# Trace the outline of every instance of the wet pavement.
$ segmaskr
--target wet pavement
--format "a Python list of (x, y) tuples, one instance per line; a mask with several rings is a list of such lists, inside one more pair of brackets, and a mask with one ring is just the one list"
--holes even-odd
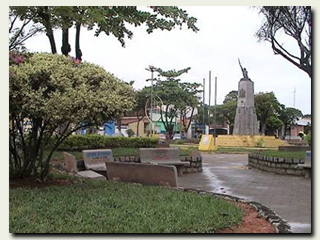
[(252, 168), (247, 168), (248, 158), (248, 154), (227, 154), (201, 153), (203, 160), (203, 172), (199, 173), (195, 173), (185, 174), (178, 179), (179, 186), (198, 189), (231, 195), (249, 200), (258, 202), (268, 207), (277, 213), (280, 217), (288, 222), (291, 227), (292, 232), (297, 233), (311, 233), (311, 179), (300, 177), (285, 175), (281, 175), (267, 172)]

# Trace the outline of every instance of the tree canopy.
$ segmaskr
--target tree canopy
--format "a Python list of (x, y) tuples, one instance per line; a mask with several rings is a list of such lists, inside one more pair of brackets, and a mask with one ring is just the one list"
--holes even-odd
[(57, 28), (62, 29), (62, 53), (66, 55), (72, 50), (68, 40), (68, 30), (75, 25), (76, 30), (75, 57), (81, 60), (82, 53), (80, 47), (80, 36), (81, 26), (85, 27), (89, 30), (94, 30), (94, 35), (98, 36), (102, 33), (115, 36), (124, 48), (125, 40), (133, 38), (133, 33), (130, 29), (129, 25), (136, 27), (145, 24), (147, 33), (152, 33), (155, 29), (166, 30), (170, 31), (177, 26), (181, 28), (184, 25), (196, 33), (199, 29), (195, 26), (197, 19), (193, 17), (189, 17), (186, 11), (180, 8), (173, 6), (167, 6), (163, 7), (157, 6), (151, 6), (148, 10), (144, 10), (136, 6), (59, 6), (16, 6), (10, 8), (12, 15), (18, 17), (22, 20), (31, 20), (35, 23), (41, 24), (44, 28), (50, 43), (52, 53), (57, 53), (56, 43), (53, 30)]
[[(267, 41), (271, 43), (271, 46), (275, 54), (278, 54), (297, 67), (308, 74), (310, 78), (312, 73), (311, 62), (311, 54), (312, 56), (311, 45), (312, 38), (311, 29), (312, 23), (311, 10), (311, 6), (267, 6), (259, 8), (260, 13), (265, 17), (261, 27), (256, 34), (257, 38), (261, 41)], [(296, 42), (299, 51), (293, 51), (291, 46), (286, 46), (286, 41), (282, 41), (283, 34)]]
[(283, 123), (284, 127), (284, 135), (286, 135), (286, 133), (289, 127), (291, 127), (299, 118), (303, 116), (302, 112), (298, 109), (290, 107), (285, 107), (283, 104), (282, 109), (282, 110), (279, 117)]
[(254, 103), (258, 120), (260, 121), (260, 132), (265, 135), (267, 124), (268, 118), (272, 116), (279, 116), (281, 111), (281, 105), (273, 92), (269, 92), (265, 93), (261, 92), (257, 94), (256, 94), (254, 98)]
[(159, 68), (153, 69), (159, 74), (159, 78), (154, 86), (154, 92), (155, 96), (160, 97), (165, 107), (164, 109), (160, 108), (161, 120), (165, 127), (168, 139), (172, 138), (174, 133), (173, 131), (174, 125), (173, 123), (174, 119), (179, 117), (184, 128), (183, 130), (187, 131), (190, 126), (191, 120), (193, 116), (195, 108), (198, 106), (199, 100), (197, 96), (200, 91), (199, 88), (200, 84), (196, 83), (181, 82), (181, 79), (177, 78), (183, 74), (188, 72), (191, 68), (187, 68), (179, 70), (178, 71), (174, 70), (165, 71)]
[(42, 179), (48, 174), (49, 162), (54, 151), (65, 138), (82, 127), (99, 125), (116, 118), (125, 112), (131, 109), (134, 103), (134, 93), (132, 87), (119, 80), (99, 66), (85, 62), (79, 63), (63, 55), (45, 54), (36, 54), (19, 57), (11, 54), (9, 93), (9, 117), (10, 123), (9, 127), (10, 171), (10, 177), (21, 177), (33, 175)]

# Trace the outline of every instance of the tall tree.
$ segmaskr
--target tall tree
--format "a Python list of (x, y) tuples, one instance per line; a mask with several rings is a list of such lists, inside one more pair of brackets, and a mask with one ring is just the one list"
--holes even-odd
[(266, 132), (267, 134), (265, 135), (275, 135), (279, 129), (283, 126), (283, 122), (276, 116), (275, 115), (268, 117), (268, 118), (266, 122)]
[(25, 41), (34, 36), (38, 33), (40, 33), (44, 31), (44, 27), (42, 25), (38, 24), (33, 24), (33, 23), (31, 19), (24, 19), (23, 21), (19, 21), (20, 19), (17, 15), (16, 16), (10, 8), (9, 10), (9, 51), (15, 51), (22, 52), (25, 50), (24, 43)]
[(133, 110), (137, 119), (137, 123), (136, 136), (138, 136), (140, 135), (139, 130), (139, 126), (141, 121), (145, 116), (145, 110), (146, 104), (150, 95), (150, 87), (144, 87), (143, 89), (135, 92), (135, 99), (136, 99), (135, 103), (136, 103)]
[(224, 104), (230, 102), (237, 102), (238, 98), (238, 92), (237, 90), (233, 90), (229, 92), (225, 97), (223, 102)]
[(284, 127), (284, 135), (286, 135), (288, 130), (289, 130), (292, 125), (301, 117), (303, 116), (302, 112), (298, 109), (290, 107), (285, 107), (283, 104), (282, 106), (282, 110), (279, 117), (283, 123)]
[[(260, 12), (264, 17), (264, 21), (261, 27), (256, 34), (257, 38), (261, 41), (267, 41), (271, 43), (271, 46), (275, 54), (278, 54), (297, 67), (308, 74), (310, 78), (312, 73), (311, 66), (311, 57), (312, 53), (311, 48), (311, 42), (312, 38), (311, 29), (312, 24), (311, 11), (311, 6), (266, 6), (260, 8)], [(296, 42), (298, 47), (298, 51), (293, 51), (291, 47), (286, 45), (286, 40), (280, 41), (284, 39), (282, 33)]]
[(265, 134), (266, 132), (266, 126), (268, 118), (272, 116), (279, 116), (279, 115), (281, 111), (281, 105), (277, 99), (273, 92), (263, 93), (261, 92), (256, 95), (255, 94), (254, 101), (255, 108), (256, 110), (257, 118), (260, 122), (260, 130), (261, 134)]
[(52, 54), (57, 52), (53, 33), (53, 29), (59, 26), (63, 31), (63, 50), (65, 54), (69, 50), (67, 42), (68, 29), (74, 25), (76, 26), (76, 40), (75, 44), (76, 58), (81, 60), (80, 39), (80, 32), (81, 26), (85, 26), (89, 30), (95, 30), (95, 36), (98, 36), (102, 33), (115, 36), (124, 48), (125, 44), (125, 39), (132, 39), (133, 33), (128, 26), (132, 25), (135, 27), (145, 24), (147, 28), (146, 32), (151, 33), (156, 29), (166, 30), (170, 31), (177, 26), (181, 28), (184, 25), (195, 32), (199, 30), (195, 25), (197, 19), (193, 17), (189, 17), (186, 11), (177, 7), (172, 6), (160, 7), (150, 7), (151, 10), (142, 10), (138, 7), (134, 6), (107, 6), (75, 7), (44, 7), (10, 7), (13, 13), (23, 19), (30, 19), (36, 23), (41, 23), (44, 27), (50, 43)]
[(181, 87), (183, 91), (183, 95), (180, 96), (182, 101), (182, 103), (179, 110), (180, 114), (180, 120), (185, 132), (189, 132), (188, 131), (191, 125), (191, 123), (194, 118), (194, 113), (196, 109), (199, 105), (200, 100), (197, 95), (203, 91), (198, 89), (201, 85), (202, 84), (194, 83), (181, 83), (180, 86)]
[[(161, 120), (166, 130), (167, 139), (172, 139), (174, 132), (174, 119), (181, 117), (183, 120), (186, 132), (190, 126), (190, 122), (194, 112), (194, 108), (198, 105), (198, 98), (197, 96), (199, 92), (198, 88), (201, 84), (193, 83), (182, 83), (180, 79), (178, 79), (181, 75), (188, 72), (191, 68), (187, 68), (179, 70), (178, 71), (174, 70), (165, 71), (157, 67), (155, 71), (159, 73), (159, 78), (155, 85), (154, 90), (155, 95), (159, 97), (163, 102), (165, 106), (164, 109), (160, 109)], [(165, 80), (161, 80), (161, 78), (165, 78)], [(187, 117), (190, 118), (187, 122)]]
[(54, 28), (56, 28), (58, 24), (59, 18), (59, 16), (54, 12), (55, 8), (50, 6), (28, 6), (30, 7), (24, 6), (16, 6), (14, 7), (10, 7), (10, 10), (13, 16), (19, 17), (21, 21), (32, 21), (33, 23), (42, 25), (44, 29), (44, 31), (49, 40), (52, 54), (53, 53), (57, 53), (56, 44), (54, 34)]
[(238, 91), (234, 90), (232, 91), (231, 91), (226, 95), (224, 99), (223, 104), (217, 106), (216, 111), (216, 118), (218, 122), (222, 123), (226, 122), (229, 126), (229, 134), (231, 134), (232, 136), (234, 124), (236, 112), (238, 95)]
[(237, 103), (236, 101), (227, 101), (226, 103), (217, 106), (217, 121), (222, 123), (226, 122), (229, 126), (229, 134), (232, 135), (233, 133), (234, 124), (235, 118), (236, 113)]

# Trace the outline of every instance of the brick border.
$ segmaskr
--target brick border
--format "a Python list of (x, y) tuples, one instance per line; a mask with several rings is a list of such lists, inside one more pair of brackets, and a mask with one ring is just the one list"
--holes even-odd
[(305, 159), (304, 159), (282, 158), (265, 156), (257, 153), (249, 153), (248, 156), (248, 165), (255, 168), (269, 172), (280, 174), (292, 175), (299, 176), (305, 176), (306, 172), (306, 170), (297, 167), (298, 164), (303, 164), (305, 163)]
[(210, 195), (237, 202), (244, 203), (248, 204), (256, 209), (260, 218), (263, 218), (267, 220), (273, 226), (277, 233), (292, 233), (291, 228), (287, 221), (283, 219), (271, 209), (265, 206), (260, 203), (253, 201), (249, 201), (244, 199), (229, 195), (211, 192), (206, 191), (198, 189), (186, 188), (180, 187), (176, 187), (178, 188), (171, 188), (171, 189), (182, 192), (193, 192), (202, 195)]

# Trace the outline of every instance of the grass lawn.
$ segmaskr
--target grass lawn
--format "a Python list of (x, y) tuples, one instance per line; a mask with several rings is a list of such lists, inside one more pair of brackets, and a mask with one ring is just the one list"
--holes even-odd
[(218, 147), (216, 151), (214, 152), (221, 153), (246, 153), (253, 152), (257, 150), (257, 148), (244, 148), (246, 147), (240, 148), (242, 147), (234, 148), (228, 148)]
[(261, 154), (265, 156), (276, 157), (283, 158), (287, 158), (304, 159), (305, 157), (306, 151), (296, 151), (294, 152), (290, 151), (286, 151), (268, 150), (264, 150), (266, 151), (261, 151)]
[(10, 233), (211, 233), (218, 229), (222, 229), (234, 224), (240, 223), (243, 214), (241, 209), (222, 199), (211, 196), (206, 196), (188, 192), (180, 192), (164, 188), (111, 182), (103, 180), (78, 180), (74, 184), (59, 186), (49, 186), (42, 188), (10, 188), (10, 206), (9, 229)]

